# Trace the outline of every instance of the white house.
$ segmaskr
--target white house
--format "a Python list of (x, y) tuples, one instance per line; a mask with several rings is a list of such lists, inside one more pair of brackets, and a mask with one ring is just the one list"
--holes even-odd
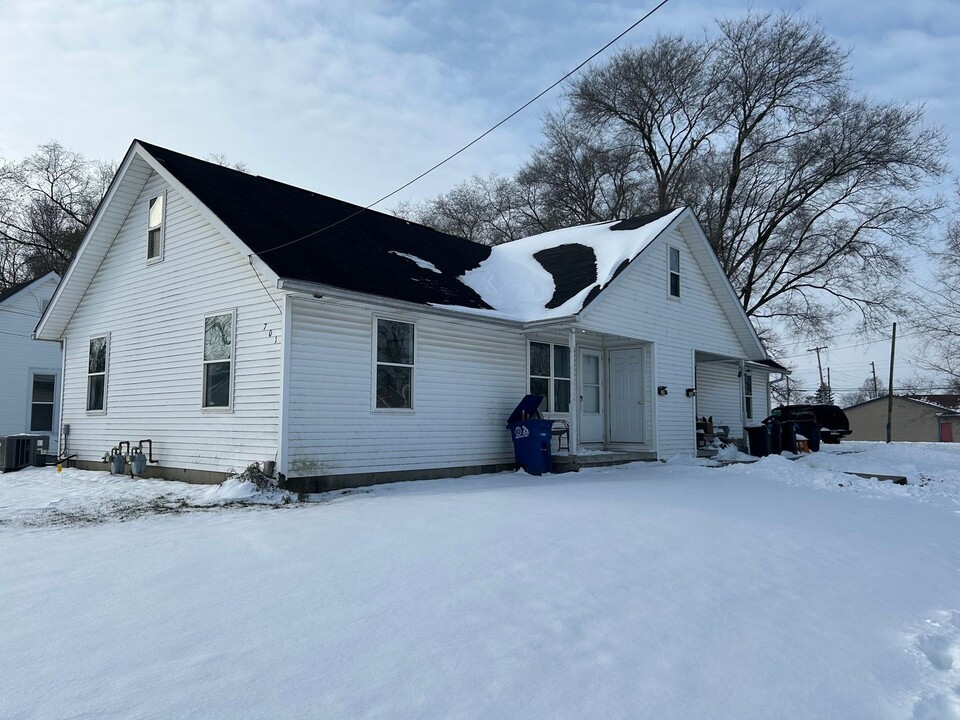
[(62, 419), (66, 449), (83, 466), (102, 467), (101, 456), (122, 441), (152, 440), (155, 475), (214, 482), (254, 461), (273, 461), (291, 486), (317, 490), (396, 479), (447, 476), (513, 467), (513, 450), (504, 423), (513, 408), (527, 391), (545, 395), (546, 415), (569, 421), (572, 456), (584, 448), (629, 451), (653, 458), (696, 453), (695, 417), (710, 416), (740, 438), (745, 423), (768, 415), (768, 375), (780, 368), (770, 361), (690, 209), (552, 232), (492, 248), (317, 194), (134, 140), (71, 266), (37, 329), (37, 337), (65, 343)]
[(32, 334), (60, 279), (56, 273), (51, 272), (38, 278), (0, 291), (0, 402), (0, 436), (27, 433), (41, 434), (50, 437), (49, 453), (56, 454), (59, 422), (59, 394), (62, 359), (59, 343), (34, 341)]

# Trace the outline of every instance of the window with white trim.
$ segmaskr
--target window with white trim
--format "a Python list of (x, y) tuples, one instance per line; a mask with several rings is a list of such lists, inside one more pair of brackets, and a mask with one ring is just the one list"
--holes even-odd
[(148, 213), (148, 228), (147, 261), (157, 262), (163, 259), (165, 193), (161, 194), (150, 199)]
[(53, 428), (55, 387), (57, 378), (54, 374), (33, 374), (32, 380), (30, 414), (30, 432), (52, 432)]
[(375, 321), (377, 326), (376, 351), (376, 409), (413, 409), (414, 370), (415, 366), (415, 326), (411, 323), (379, 318)]
[(235, 312), (229, 312), (204, 317), (203, 373), (203, 394), (202, 407), (208, 409), (230, 409), (232, 399), (232, 376)]
[(86, 410), (90, 412), (105, 412), (107, 358), (109, 342), (109, 336), (92, 337), (89, 341), (88, 358), (88, 376)]
[(571, 379), (570, 348), (566, 345), (530, 341), (529, 390), (531, 394), (541, 395), (545, 397), (545, 402), (541, 404), (541, 410), (545, 412), (567, 413), (570, 409)]
[(674, 247), (668, 247), (669, 263), (669, 292), (670, 296), (679, 298), (681, 293), (680, 289), (681, 285), (680, 280), (680, 250)]

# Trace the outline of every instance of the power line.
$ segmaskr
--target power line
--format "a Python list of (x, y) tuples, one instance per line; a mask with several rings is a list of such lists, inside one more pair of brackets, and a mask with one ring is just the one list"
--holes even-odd
[[(890, 338), (878, 338), (880, 339), (844, 346), (836, 347), (832, 348), (833, 351), (854, 348), (858, 348), (862, 345), (869, 345), (884, 342), (889, 342)], [(808, 354), (805, 352), (794, 355), (780, 356), (779, 359), (783, 360), (800, 357), (804, 357)], [(908, 337), (913, 337), (924, 333), (918, 331), (913, 333), (899, 335), (900, 339)]]
[(374, 207), (415, 183), (462, 153), (507, 122), (580, 70), (591, 61), (609, 48), (651, 16), (670, 0), (662, 0), (656, 6), (559, 79), (478, 136), (419, 175), (384, 196), (337, 221), (289, 241), (256, 253), (262, 255), (286, 247), (333, 228)]

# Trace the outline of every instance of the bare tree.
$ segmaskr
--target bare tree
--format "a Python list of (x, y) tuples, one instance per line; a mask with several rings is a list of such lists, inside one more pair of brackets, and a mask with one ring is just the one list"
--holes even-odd
[(242, 161), (230, 161), (227, 155), (221, 152), (215, 152), (207, 155), (205, 159), (209, 162), (225, 167), (246, 173), (250, 172), (246, 164)]
[(954, 216), (947, 228), (946, 236), (940, 250), (931, 255), (936, 268), (933, 285), (928, 289), (915, 321), (921, 332), (921, 343), (914, 359), (918, 365), (944, 378), (948, 387), (960, 389), (960, 182), (956, 189)]
[(878, 377), (874, 386), (874, 378), (870, 375), (861, 384), (857, 390), (840, 396), (840, 405), (845, 407), (857, 404), (881, 397), (886, 396), (887, 392), (886, 384)]
[[(530, 232), (686, 205), (694, 208), (746, 310), (761, 332), (775, 326), (810, 335), (825, 333), (841, 315), (856, 314), (865, 329), (878, 326), (891, 313), (903, 310), (898, 285), (906, 270), (905, 249), (921, 246), (940, 206), (939, 198), (926, 190), (945, 173), (945, 138), (942, 129), (925, 126), (923, 108), (874, 101), (855, 92), (850, 83), (848, 54), (815, 23), (792, 15), (751, 14), (718, 22), (714, 38), (660, 37), (647, 46), (625, 50), (609, 61), (588, 70), (569, 87), (565, 108), (545, 116), (543, 141), (513, 181), (526, 191), (512, 208), (525, 214), (530, 223), (510, 226)], [(457, 189), (427, 204), (445, 210), (446, 230), (474, 224), (458, 220)], [(470, 204), (471, 217), (494, 211)], [(421, 219), (431, 224), (429, 211)]]
[(104, 162), (90, 160), (56, 142), (49, 142), (39, 147), (37, 151), (22, 161), (3, 164), (0, 170), (0, 287), (42, 275), (49, 271), (64, 272), (77, 249), (114, 173), (114, 167)]
[(492, 174), (484, 178), (475, 175), (470, 181), (462, 182), (447, 193), (412, 208), (396, 207), (393, 212), (444, 232), (473, 240), (489, 245), (495, 245), (514, 240), (537, 231), (529, 213), (523, 210), (526, 200), (523, 188), (513, 179)]

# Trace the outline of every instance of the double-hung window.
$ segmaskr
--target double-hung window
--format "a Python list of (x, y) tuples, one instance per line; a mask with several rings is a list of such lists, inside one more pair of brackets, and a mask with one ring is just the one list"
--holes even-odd
[(203, 368), (203, 408), (212, 409), (229, 409), (232, 405), (232, 376), (235, 311), (205, 317), (204, 324)]
[(30, 432), (53, 432), (54, 403), (56, 376), (47, 374), (33, 374), (32, 381), (30, 419)]
[(673, 297), (679, 298), (681, 293), (680, 289), (681, 285), (680, 262), (680, 250), (674, 247), (668, 247), (669, 263), (669, 294)]
[(530, 393), (544, 396), (546, 400), (541, 406), (542, 410), (549, 412), (566, 413), (570, 410), (571, 378), (570, 351), (569, 346), (538, 342), (530, 342), (530, 364), (529, 383)]
[(743, 386), (744, 406), (746, 419), (751, 420), (753, 417), (753, 397), (752, 376), (750, 372), (745, 372), (743, 378)]
[(147, 262), (158, 262), (162, 260), (163, 256), (165, 194), (161, 193), (149, 200), (148, 221)]
[(89, 339), (88, 360), (88, 376), (86, 410), (90, 412), (105, 412), (107, 359), (109, 342), (109, 336), (100, 336)]
[(376, 322), (376, 343), (375, 408), (380, 409), (413, 409), (414, 368), (415, 364), (415, 326), (411, 323), (378, 318)]

